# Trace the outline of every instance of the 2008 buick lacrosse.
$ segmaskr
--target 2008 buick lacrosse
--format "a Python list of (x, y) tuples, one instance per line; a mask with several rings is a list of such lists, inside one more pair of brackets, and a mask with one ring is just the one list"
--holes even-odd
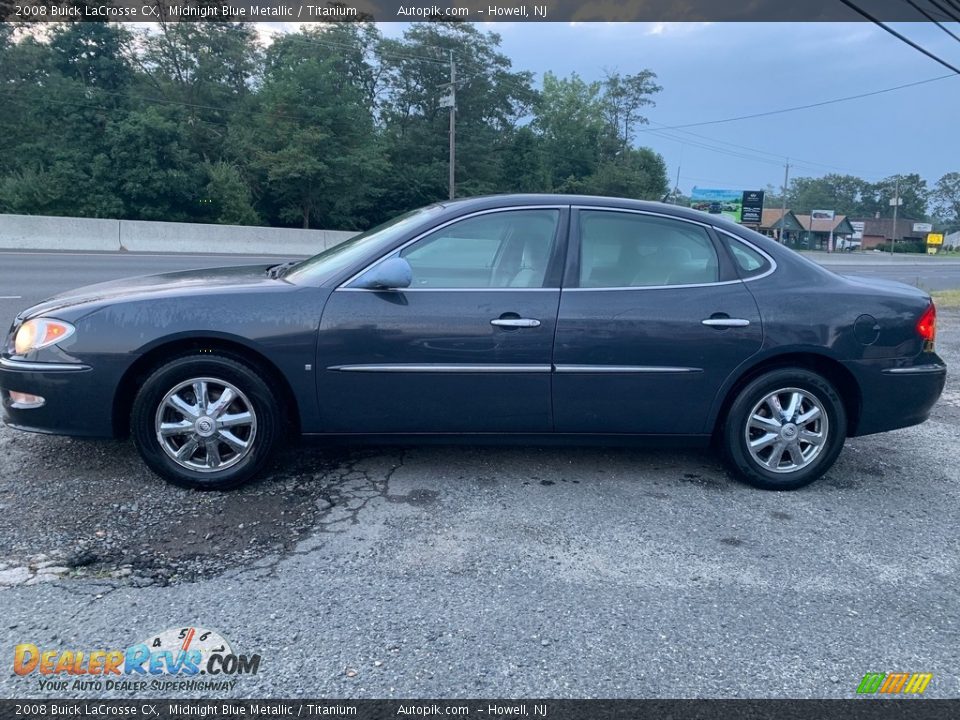
[(732, 472), (757, 488), (797, 489), (826, 473), (848, 438), (923, 423), (943, 389), (947, 369), (934, 350), (935, 310), (929, 295), (903, 284), (838, 276), (769, 239), (720, 217), (657, 203), (582, 196), (527, 195), (486, 197), (440, 203), (409, 213), (301, 262), (170, 273), (94, 285), (54, 297), (18, 315), (0, 359), (0, 383), (5, 421), (23, 430), (86, 436), (131, 436), (147, 465), (173, 484), (200, 489), (232, 488), (258, 475), (284, 437), (296, 433), (377, 441), (431, 439), (551, 442), (715, 441)]

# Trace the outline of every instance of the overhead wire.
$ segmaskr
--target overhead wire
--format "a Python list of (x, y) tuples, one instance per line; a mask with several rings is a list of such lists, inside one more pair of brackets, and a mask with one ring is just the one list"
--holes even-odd
[(927, 11), (912, 0), (903, 0), (909, 5), (919, 12), (922, 15), (935, 24), (944, 32), (960, 43), (960, 38), (942, 23), (935, 18)]
[(883, 22), (850, 0), (840, 0), (840, 2), (847, 6), (882, 29), (929, 58), (953, 71), (954, 74), (960, 75), (960, 69), (949, 62), (941, 58), (934, 53), (928, 50)]
[(960, 5), (955, 5), (953, 10), (944, 7), (936, 0), (929, 0), (930, 4), (940, 11), (948, 21), (960, 22)]

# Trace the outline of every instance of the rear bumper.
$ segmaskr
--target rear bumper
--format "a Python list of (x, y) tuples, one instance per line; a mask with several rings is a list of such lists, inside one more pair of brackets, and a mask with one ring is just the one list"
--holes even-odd
[[(104, 381), (93, 368), (85, 364), (24, 362), (0, 358), (0, 403), (4, 422), (17, 429), (43, 433), (95, 437), (108, 437), (113, 435), (111, 420), (113, 389), (106, 390)], [(10, 390), (44, 397), (43, 406), (28, 408), (19, 407), (11, 399)]]
[(927, 420), (944, 387), (947, 371), (946, 366), (940, 358), (933, 354), (928, 364), (883, 368), (859, 366), (854, 373), (861, 379), (862, 403), (859, 422), (852, 435), (860, 436), (887, 431), (919, 424)]

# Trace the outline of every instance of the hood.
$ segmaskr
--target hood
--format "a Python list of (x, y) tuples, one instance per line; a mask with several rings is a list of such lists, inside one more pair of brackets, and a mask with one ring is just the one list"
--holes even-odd
[(19, 317), (24, 320), (41, 315), (55, 315), (58, 311), (90, 305), (97, 305), (114, 300), (139, 300), (147, 298), (205, 294), (245, 287), (285, 285), (283, 280), (269, 277), (265, 271), (275, 263), (265, 265), (249, 265), (181, 271), (122, 279), (85, 286), (56, 295), (22, 312)]

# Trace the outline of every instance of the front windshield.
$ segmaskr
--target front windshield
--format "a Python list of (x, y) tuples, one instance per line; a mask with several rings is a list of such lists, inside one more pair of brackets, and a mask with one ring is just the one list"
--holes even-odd
[(442, 208), (438, 204), (403, 214), (349, 239), (297, 264), (285, 273), (283, 277), (293, 282), (324, 283), (344, 270), (367, 257), (374, 258), (378, 255), (378, 250), (385, 250), (395, 240), (414, 226), (422, 222), (426, 216), (440, 212)]

